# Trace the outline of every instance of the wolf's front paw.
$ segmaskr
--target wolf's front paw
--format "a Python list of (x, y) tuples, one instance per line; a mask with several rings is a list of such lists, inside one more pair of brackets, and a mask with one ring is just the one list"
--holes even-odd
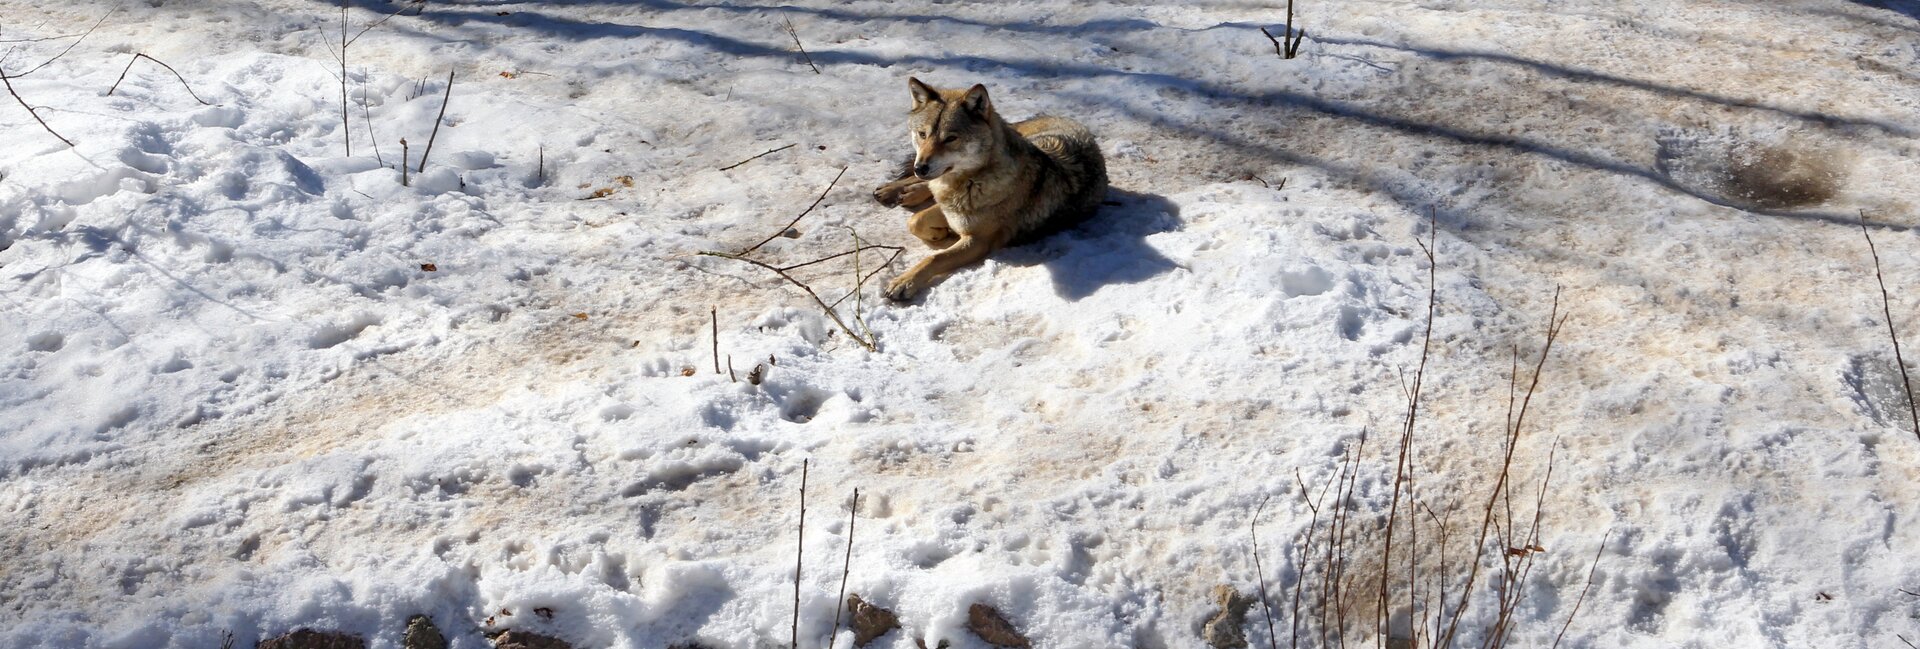
[(892, 183), (875, 188), (872, 194), (875, 201), (885, 207), (891, 208), (900, 206), (900, 188)]
[(918, 283), (909, 275), (903, 275), (890, 282), (883, 295), (888, 299), (895, 302), (905, 302), (913, 298), (920, 290)]

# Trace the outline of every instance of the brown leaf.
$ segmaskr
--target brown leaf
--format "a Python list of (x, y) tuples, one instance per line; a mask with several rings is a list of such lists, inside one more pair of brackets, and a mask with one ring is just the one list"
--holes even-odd
[(614, 191), (614, 189), (610, 187), (604, 187), (596, 189), (585, 198), (582, 200), (590, 200), (604, 198), (611, 195)]
[(681, 374), (684, 377), (690, 377), (696, 375), (696, 369), (691, 366), (687, 366), (682, 369)]
[(589, 314), (584, 312), (570, 314), (575, 318), (579, 320), (586, 320), (589, 318)]
[(511, 79), (516, 78), (517, 75), (512, 72), (508, 71), (502, 71), (498, 74), (504, 78)]
[(420, 263), (420, 270), (428, 272), (433, 272), (437, 271), (437, 265), (432, 263)]
[(623, 175), (615, 178), (615, 181), (626, 187), (630, 188), (634, 186), (634, 181), (632, 177), (627, 175)]

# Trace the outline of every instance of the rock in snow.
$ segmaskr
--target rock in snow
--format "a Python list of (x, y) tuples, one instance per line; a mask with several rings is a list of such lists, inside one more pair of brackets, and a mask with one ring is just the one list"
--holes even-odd
[(365, 649), (366, 643), (358, 636), (342, 633), (300, 629), (285, 635), (269, 639), (259, 643), (257, 649)]

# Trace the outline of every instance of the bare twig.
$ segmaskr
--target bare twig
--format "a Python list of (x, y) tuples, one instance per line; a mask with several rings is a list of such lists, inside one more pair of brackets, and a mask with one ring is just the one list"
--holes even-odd
[(1264, 27), (1259, 27), (1261, 33), (1267, 37), (1272, 43), (1275, 49), (1276, 54), (1285, 59), (1285, 54), (1284, 47), (1280, 41)]
[(1886, 320), (1902, 382), (1902, 388), (1907, 398), (1913, 429), (1917, 437), (1920, 437), (1920, 407), (1916, 407), (1915, 396), (1902, 353), (1899, 341), (1890, 310), (1890, 298), (1884, 281), (1879, 258), (1866, 224), (1866, 213), (1862, 211), (1861, 230), (1866, 240), (1874, 263), (1876, 278), (1878, 282), (1883, 304), (1883, 314)]
[(168, 64), (143, 53), (135, 53), (120, 76), (107, 93), (110, 97), (127, 75), (134, 63), (143, 58), (153, 62), (163, 67), (175, 76), (194, 99), (204, 105), (213, 105), (200, 97), (192, 89), (184, 77)]
[(341, 27), (340, 36), (341, 40), (339, 56), (340, 70), (342, 117), (343, 129), (342, 133), (346, 156), (351, 157), (351, 135), (347, 85), (348, 81), (347, 65), (349, 41), (347, 36), (349, 4), (347, 0), (341, 0)]
[(727, 373), (731, 382), (737, 383), (738, 380), (731, 362), (731, 355), (728, 354), (726, 363), (727, 369)]
[(793, 39), (798, 49), (811, 69), (817, 74), (820, 74), (820, 70), (813, 63), (810, 56), (804, 48), (790, 19), (787, 19), (784, 24), (787, 32)]
[(1295, 21), (1292, 0), (1288, 0), (1287, 11), (1287, 27), (1288, 41), (1284, 55), (1284, 59), (1292, 59), (1296, 57), (1299, 47), (1305, 36), (1305, 29), (1300, 29), (1296, 34), (1293, 26)]
[(834, 624), (829, 633), (827, 646), (831, 646), (839, 628), (846, 597), (846, 585), (850, 571), (851, 552), (853, 548), (854, 534), (859, 498), (859, 490), (856, 486), (853, 493), (853, 499), (850, 507), (845, 558), (843, 560), (843, 573), (837, 598), (836, 613)]
[(865, 321), (861, 309), (862, 305), (860, 297), (864, 284), (864, 278), (861, 271), (861, 252), (863, 243), (855, 228), (848, 226), (853, 242), (853, 275), (856, 281), (851, 293), (855, 299), (853, 321), (871, 339), (877, 338)]
[(719, 168), (718, 171), (726, 171), (735, 168), (762, 157), (796, 146), (798, 143), (792, 143), (784, 146), (769, 150), (728, 166)]
[[(1407, 408), (1396, 457), (1395, 474), (1385, 530), (1385, 545), (1378, 583), (1377, 596), (1376, 634), (1383, 642), (1388, 633), (1389, 613), (1388, 599), (1392, 552), (1399, 505), (1403, 493), (1412, 496), (1414, 477), (1413, 440), (1419, 413), (1419, 401), (1424, 387), (1424, 372), (1429, 359), (1433, 325), (1437, 302), (1437, 217), (1430, 207), (1429, 220), (1429, 240), (1425, 242), (1416, 241), (1426, 257), (1429, 265), (1429, 289), (1424, 337), (1418, 364), (1410, 387), (1406, 388)], [(1411, 597), (1411, 585), (1416, 583), (1417, 555), (1410, 554), (1409, 575), (1409, 593)], [(1417, 516), (1408, 516), (1410, 529), (1417, 530)], [(1409, 601), (1409, 612), (1414, 605)]]
[(1269, 598), (1257, 540), (1257, 527), (1259, 518), (1265, 507), (1270, 496), (1263, 498), (1249, 524), (1250, 542), (1259, 586), (1260, 600), (1269, 630), (1270, 649), (1277, 649), (1277, 633), (1274, 628), (1272, 608), (1269, 603)]
[(359, 102), (363, 110), (363, 120), (369, 133), (369, 138), (374, 148), (377, 163), (383, 167), (385, 166), (384, 159), (378, 144), (378, 137), (371, 119), (370, 108), (365, 89), (365, 82), (362, 83), (363, 91)]
[(408, 147), (408, 143), (405, 138), (401, 138), (400, 142), (403, 148), (403, 154), (399, 166), (402, 173), (402, 182), (403, 186), (410, 186), (408, 172), (409, 168), (408, 163), (409, 158)]
[(805, 500), (809, 460), (803, 459), (803, 469), (800, 493), (800, 515), (797, 527), (796, 566), (794, 581), (794, 589), (792, 627), (790, 643), (790, 649), (797, 649), (797, 637), (801, 582), (802, 560), (804, 545)]
[(716, 374), (720, 373), (720, 364), (718, 348), (717, 306), (715, 307), (710, 307), (710, 314), (712, 325), (712, 345), (714, 369)]
[(118, 10), (117, 6), (102, 15), (100, 19), (85, 32), (79, 35), (79, 38), (71, 43), (59, 53), (45, 61), (21, 73), (12, 76), (16, 78), (22, 78), (32, 74), (63, 57), (85, 39)]
[[(879, 272), (892, 266), (893, 262), (904, 253), (904, 248), (896, 246), (869, 245), (861, 249), (876, 248), (892, 249), (894, 252), (886, 260), (860, 278), (856, 285), (855, 290), (844, 295), (828, 306), (837, 308), (837, 306), (848, 298), (858, 295), (861, 286)], [(848, 253), (843, 253), (835, 256), (843, 256)]]
[(1560, 316), (1558, 305), (1561, 291), (1556, 288), (1548, 320), (1544, 345), (1532, 374), (1530, 384), (1520, 402), (1520, 408), (1509, 431), (1505, 433), (1506, 448), (1501, 470), (1483, 511), (1483, 519), (1475, 546), (1475, 555), (1463, 586), (1463, 591), (1446, 630), (1437, 643), (1439, 647), (1450, 647), (1465, 609), (1470, 601), (1485, 551), (1488, 532), (1494, 524), (1494, 511), (1501, 497), (1505, 493), (1517, 444), (1530, 403), (1539, 385), (1547, 358), (1568, 316)]
[(1277, 38), (1264, 27), (1259, 29), (1272, 43), (1277, 55), (1284, 59), (1291, 59), (1296, 58), (1298, 50), (1305, 36), (1305, 30), (1301, 29), (1296, 32), (1294, 28), (1294, 16), (1292, 0), (1288, 0), (1287, 9), (1287, 18), (1284, 38)]
[(362, 36), (405, 10), (404, 6), (403, 8), (392, 13), (386, 15), (380, 19), (368, 25), (350, 39), (346, 41), (346, 45), (350, 45), (358, 40)]
[(877, 346), (851, 329), (841, 320), (832, 307), (823, 300), (808, 286), (777, 267), (736, 254), (710, 251), (701, 251), (698, 255), (724, 258), (744, 262), (773, 272), (792, 284), (804, 290), (839, 328), (844, 333), (870, 351), (877, 351)]
[(1567, 619), (1551, 647), (1557, 648), (1572, 623), (1592, 585), (1594, 576), (1597, 570), (1598, 562), (1603, 553), (1612, 530), (1611, 526), (1604, 535), (1590, 567), (1585, 585)]
[(0, 39), (0, 43), (20, 43), (41, 42), (71, 38), (84, 35), (84, 33), (76, 33), (74, 34), (68, 34), (34, 38), (12, 39)]
[(904, 247), (878, 244), (866, 244), (855, 249), (803, 262), (780, 267), (780, 270), (788, 271), (829, 261), (850, 255), (854, 255), (858, 252), (873, 249), (882, 249), (902, 251)]
[(538, 149), (538, 168), (537, 183), (540, 187), (545, 185), (546, 176), (544, 166), (544, 146), (542, 143)]
[(0, 68), (0, 83), (4, 83), (6, 88), (16, 101), (31, 114), (38, 123), (48, 132), (71, 148), (75, 146), (73, 142), (57, 132), (40, 117), (35, 109), (21, 97), (11, 83), (11, 77)]
[(429, 141), (417, 168), (418, 171), (423, 173), (425, 165), (440, 126), (443, 121), (447, 106), (450, 101), (451, 89), (453, 84), (455, 69), (450, 69), (443, 102), (431, 133)]
[(739, 255), (746, 255), (758, 249), (765, 244), (780, 236), (795, 225), (822, 202), (826, 195), (833, 189), (837, 182), (844, 174), (847, 168), (843, 166), (835, 177), (816, 199), (816, 200), (798, 215), (786, 226), (778, 230), (762, 241), (737, 253)]
[(1920, 649), (1920, 647), (1916, 647), (1916, 645), (1910, 641), (1909, 641), (1902, 635), (1896, 634), (1896, 637), (1902, 642), (1912, 649)]

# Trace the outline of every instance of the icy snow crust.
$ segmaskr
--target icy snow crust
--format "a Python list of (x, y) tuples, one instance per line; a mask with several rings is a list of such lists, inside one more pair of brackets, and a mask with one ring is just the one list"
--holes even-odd
[[(4, 40), (71, 34), (120, 9), (67, 57), (13, 84), (76, 148), (68, 151), (10, 102), (0, 114), (0, 645), (12, 647), (214, 647), (227, 629), (245, 645), (299, 627), (347, 630), (391, 649), (410, 614), (429, 613), (461, 649), (486, 646), (482, 628), (526, 628), (588, 647), (785, 646), (801, 462), (812, 460), (799, 634), (810, 647), (829, 633), (852, 488), (863, 489), (850, 591), (895, 611), (907, 626), (880, 644), (985, 646), (963, 630), (968, 603), (991, 603), (1043, 647), (1196, 647), (1215, 584), (1255, 589), (1246, 524), (1269, 496), (1261, 537), (1270, 588), (1298, 578), (1289, 544), (1308, 519), (1295, 476), (1319, 485), (1366, 430), (1377, 452), (1405, 409), (1400, 382), (1417, 361), (1425, 311), (1427, 210), (1438, 218), (1438, 317), (1417, 446), (1424, 501), (1473, 519), (1497, 461), (1511, 348), (1536, 354), (1554, 285), (1573, 318), (1552, 357), (1515, 465), (1516, 485), (1536, 486), (1557, 443), (1543, 546), (1513, 646), (1548, 646), (1571, 611), (1602, 533), (1613, 533), (1565, 647), (1885, 647), (1920, 634), (1920, 442), (1909, 432), (1858, 222), (1920, 220), (1920, 5), (1912, 2), (1301, 2), (1302, 58), (1282, 62), (1255, 28), (1283, 20), (1271, 3), (930, 3), (434, 2), (375, 28), (350, 48), (353, 157), (342, 150), (336, 8), (322, 1), (6, 3)], [(848, 342), (798, 291), (749, 266), (693, 253), (740, 249), (774, 232), (847, 166), (847, 179), (766, 258), (793, 262), (843, 250), (860, 236), (925, 253), (892, 212), (866, 198), (908, 151), (902, 122), (910, 74), (947, 87), (983, 81), (1004, 114), (1063, 113), (1093, 126), (1108, 153), (1117, 202), (1087, 226), (956, 274), (915, 305), (861, 304), (881, 352)], [(1920, 241), (1905, 227), (1876, 229), (1896, 316), (1920, 347)], [(459, 74), (427, 171), (400, 186), (400, 137), (419, 159), (452, 66)], [(111, 97), (104, 93), (136, 50), (172, 64), (216, 107), (197, 104), (165, 70), (142, 60)], [(1372, 451), (1356, 507), (1385, 508), (1384, 457)], [(69, 40), (11, 43), (10, 72), (48, 58)], [(832, 298), (852, 286), (850, 264), (800, 274)], [(739, 383), (712, 369), (709, 307)], [(402, 4), (355, 2), (354, 30)], [(790, 19), (822, 74), (791, 53)], [(1801, 175), (1750, 179), (1756, 159)], [(725, 172), (716, 169), (790, 142), (799, 145)], [(772, 358), (762, 386), (743, 377)]]

